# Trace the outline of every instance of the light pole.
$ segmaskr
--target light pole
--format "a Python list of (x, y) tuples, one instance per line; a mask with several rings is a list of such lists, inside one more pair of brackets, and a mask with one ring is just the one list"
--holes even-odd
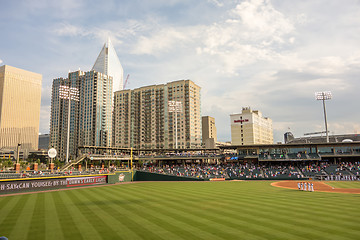
[(326, 141), (329, 142), (328, 128), (327, 123), (326, 108), (325, 104), (325, 100), (330, 100), (332, 97), (332, 93), (329, 91), (325, 91), (321, 92), (316, 92), (315, 95), (316, 100), (322, 100), (323, 104), (324, 115), (325, 123), (326, 137)]
[(19, 164), (20, 154), (20, 148), (21, 144), (19, 142), (17, 145), (17, 151), (16, 164)]
[(182, 102), (180, 101), (168, 101), (169, 112), (171, 112), (175, 113), (175, 149), (179, 148), (178, 147), (178, 142), (177, 131), (178, 133), (177, 125), (177, 121), (178, 113), (181, 112), (182, 112)]
[(77, 88), (71, 87), (64, 85), (60, 85), (59, 90), (59, 97), (62, 99), (67, 99), (68, 101), (68, 117), (67, 136), (67, 146), (66, 159), (66, 163), (68, 163), (69, 159), (69, 148), (70, 130), (70, 122), (71, 104), (71, 100), (78, 101), (79, 101), (79, 91)]

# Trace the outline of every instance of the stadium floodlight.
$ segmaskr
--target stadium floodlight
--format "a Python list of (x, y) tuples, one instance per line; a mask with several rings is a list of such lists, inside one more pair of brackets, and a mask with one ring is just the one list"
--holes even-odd
[(69, 160), (69, 148), (70, 130), (70, 123), (71, 105), (71, 100), (78, 101), (79, 101), (79, 92), (78, 88), (71, 87), (64, 85), (60, 85), (59, 88), (59, 97), (62, 99), (67, 99), (68, 101), (68, 116), (67, 143), (66, 162), (67, 164)]
[(332, 93), (329, 91), (325, 91), (321, 92), (316, 92), (315, 94), (316, 100), (330, 100), (332, 97)]
[(182, 102), (180, 101), (168, 101), (168, 111), (171, 112), (175, 113), (175, 149), (179, 148), (178, 147), (178, 142), (177, 131), (178, 133), (177, 125), (177, 121), (178, 113), (181, 112), (182, 112)]
[(315, 96), (316, 100), (322, 100), (323, 104), (324, 115), (325, 123), (326, 139), (327, 142), (329, 142), (328, 128), (327, 123), (326, 108), (325, 104), (325, 100), (330, 100), (332, 97), (332, 93), (329, 91), (325, 91), (321, 92), (315, 92)]

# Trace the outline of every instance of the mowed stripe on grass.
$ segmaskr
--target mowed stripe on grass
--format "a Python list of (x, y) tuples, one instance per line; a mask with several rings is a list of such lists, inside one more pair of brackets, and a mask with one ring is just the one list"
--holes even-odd
[(348, 189), (346, 188), (356, 189), (360, 188), (360, 182), (354, 181), (326, 181), (325, 183), (335, 188), (344, 188)]
[(0, 236), (4, 235), (11, 239), (360, 239), (360, 231), (358, 227), (360, 195), (352, 194), (309, 192), (278, 188), (270, 186), (270, 182), (262, 181), (246, 181), (242, 182), (147, 182), (63, 191), (0, 197)]

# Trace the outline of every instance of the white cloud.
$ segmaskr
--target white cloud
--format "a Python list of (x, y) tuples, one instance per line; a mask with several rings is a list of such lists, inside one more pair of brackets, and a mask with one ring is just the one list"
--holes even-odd
[(236, 72), (243, 66), (251, 64), (260, 61), (270, 61), (277, 57), (279, 53), (275, 51), (278, 45), (284, 43), (293, 43), (296, 38), (287, 36), (293, 32), (294, 27), (290, 21), (282, 14), (274, 9), (269, 1), (256, 0), (242, 2), (229, 12), (232, 18), (228, 18), (225, 22), (215, 23), (207, 28), (202, 38), (202, 46), (196, 51), (204, 56), (211, 55), (220, 59), (224, 65), (222, 72), (237, 75)]
[(157, 55), (157, 53), (170, 50), (173, 50), (174, 47), (179, 47), (184, 41), (188, 41), (189, 34), (185, 34), (187, 33), (173, 28), (167, 28), (159, 31), (154, 35), (149, 37), (141, 36), (138, 41), (133, 51), (134, 54), (152, 54)]
[(344, 59), (341, 58), (336, 56), (330, 56), (326, 57), (323, 57), (314, 61), (311, 61), (307, 63), (307, 65), (308, 71), (321, 75), (340, 74), (346, 71), (347, 67)]
[(38, 15), (39, 14), (44, 11), (48, 12), (57, 17), (61, 19), (70, 19), (77, 18), (83, 13), (82, 8), (83, 10), (86, 3), (82, 0), (75, 0), (77, 1), (71, 0), (54, 1), (42, 0), (25, 0), (23, 3), (26, 10), (26, 14)]
[(224, 3), (223, 3), (218, 0), (209, 0), (207, 1), (213, 4), (218, 7), (223, 7), (224, 5)]
[(330, 133), (332, 134), (336, 134), (353, 133), (360, 133), (360, 124), (359, 122), (343, 121), (341, 123), (337, 122), (330, 122), (329, 125)]
[(4, 63), (3, 62), (0, 58), (0, 64)]
[(71, 24), (65, 23), (61, 23), (60, 25), (53, 29), (53, 31), (56, 35), (61, 36), (73, 36), (71, 37), (78, 36), (85, 36), (89, 34), (87, 31), (82, 28)]
[(232, 12), (235, 17), (239, 17), (242, 23), (251, 34), (251, 38), (261, 38), (259, 39), (269, 38), (273, 41), (283, 42), (283, 35), (287, 34), (294, 30), (294, 27), (290, 21), (281, 13), (275, 9), (271, 4), (269, 0), (252, 0), (248, 1), (245, 1), (237, 5), (235, 9)]
[(143, 54), (159, 56), (161, 54), (177, 52), (181, 54), (186, 52), (189, 57), (188, 53), (216, 59), (216, 66), (215, 71), (222, 73), (236, 76), (241, 67), (247, 65), (252, 64), (258, 61), (271, 61), (279, 54), (274, 50), (278, 44), (287, 44), (295, 42), (295, 38), (288, 35), (292, 32), (294, 28), (290, 21), (282, 14), (274, 9), (270, 2), (266, 0), (249, 0), (236, 5), (236, 7), (228, 12), (229, 18), (221, 22), (217, 22), (210, 25), (203, 25), (183, 26), (179, 27), (162, 25), (159, 19), (147, 19), (141, 22), (132, 20), (122, 23), (116, 22), (101, 28), (95, 27), (87, 29), (67, 23), (62, 23), (55, 28), (54, 33), (61, 36), (94, 36), (102, 41), (108, 36), (111, 36), (115, 45), (123, 43), (123, 39), (129, 38), (130, 35), (135, 41), (129, 46), (133, 54), (139, 55)]
[(221, 22), (216, 22), (209, 25), (199, 25), (180, 27), (168, 26), (149, 28), (146, 34), (140, 35), (133, 47), (133, 53), (140, 54), (157, 55), (168, 52), (184, 52), (184, 48), (192, 48), (193, 52), (203, 57), (208, 57), (214, 59), (217, 64), (215, 71), (222, 73), (236, 76), (240, 67), (254, 63), (258, 61), (270, 61), (279, 54), (274, 51), (278, 44), (286, 43), (287, 44), (295, 42), (295, 38), (288, 35), (292, 32), (294, 28), (290, 21), (272, 7), (269, 1), (252, 0), (243, 2), (239, 4), (232, 10), (228, 12), (229, 18)]
[(296, 22), (301, 25), (303, 25), (309, 23), (309, 20), (307, 15), (303, 13), (301, 13), (297, 15), (296, 18)]
[(133, 38), (138, 37), (140, 32), (148, 32), (157, 24), (154, 24), (155, 19), (147, 19), (146, 22), (137, 21), (137, 20), (130, 19), (126, 21), (111, 21), (107, 23), (100, 27), (96, 26), (88, 27), (84, 27), (80, 25), (76, 25), (66, 22), (62, 22), (57, 24), (52, 28), (51, 32), (57, 36), (80, 37), (85, 37), (98, 39), (101, 43), (105, 42), (108, 37), (110, 37), (114, 45), (119, 45), (125, 42), (130, 42), (130, 45), (133, 45)]

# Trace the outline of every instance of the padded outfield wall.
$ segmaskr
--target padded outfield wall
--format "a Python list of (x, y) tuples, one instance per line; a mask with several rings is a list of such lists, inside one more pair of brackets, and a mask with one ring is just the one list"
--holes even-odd
[(148, 172), (138, 171), (137, 170), (134, 176), (134, 181), (204, 181), (204, 179), (194, 178), (190, 177), (186, 177), (170, 175), (161, 174)]
[(134, 175), (134, 181), (203, 181), (230, 180), (283, 180), (309, 180), (309, 178), (286, 177), (282, 177), (256, 178), (239, 177), (237, 178), (217, 178), (205, 179), (201, 179), (194, 177), (188, 177), (171, 175), (155, 173), (151, 172), (137, 171)]
[(111, 174), (82, 175), (74, 176), (49, 177), (18, 179), (0, 179), (0, 194), (7, 194), (25, 192), (31, 192), (53, 190), (64, 189), (76, 187), (81, 187), (97, 185), (109, 184), (113, 184), (121, 182), (130, 182), (132, 177), (131, 172), (127, 172), (118, 172)]

